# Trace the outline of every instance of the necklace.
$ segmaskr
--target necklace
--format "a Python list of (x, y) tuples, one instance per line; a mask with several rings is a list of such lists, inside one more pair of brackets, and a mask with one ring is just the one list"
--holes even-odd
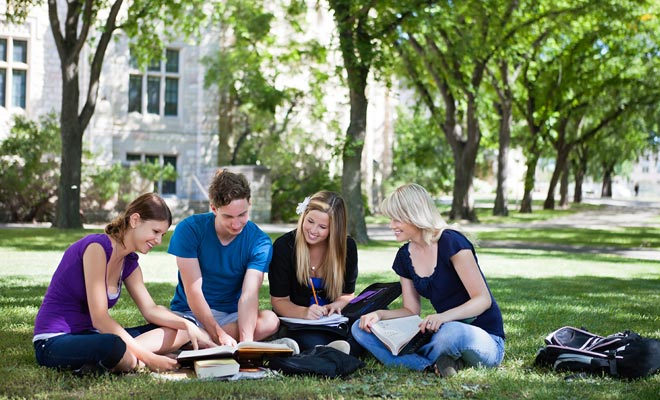
[(314, 271), (315, 271), (316, 267), (317, 266), (311, 266), (311, 270)]

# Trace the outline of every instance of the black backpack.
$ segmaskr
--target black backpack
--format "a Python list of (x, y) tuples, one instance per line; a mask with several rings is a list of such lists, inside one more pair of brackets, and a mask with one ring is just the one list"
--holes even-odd
[(567, 326), (559, 329), (549, 334), (545, 339), (546, 346), (539, 349), (535, 359), (535, 365), (543, 367), (549, 367), (557, 371), (572, 371), (599, 374), (605, 374), (617, 377), (632, 379), (652, 375), (660, 370), (660, 340), (645, 338), (634, 332), (629, 330), (604, 337), (592, 333), (586, 330)]
[(342, 315), (349, 317), (349, 329), (351, 324), (363, 315), (376, 310), (385, 309), (397, 298), (402, 294), (401, 282), (397, 281), (395, 282), (380, 282), (374, 283), (368, 286), (357, 296), (342, 309)]
[(342, 377), (346, 377), (365, 365), (363, 361), (356, 357), (327, 346), (318, 346), (314, 348), (288, 357), (273, 357), (269, 359), (265, 365), (270, 369), (277, 370), (286, 375), (309, 375), (332, 378)]

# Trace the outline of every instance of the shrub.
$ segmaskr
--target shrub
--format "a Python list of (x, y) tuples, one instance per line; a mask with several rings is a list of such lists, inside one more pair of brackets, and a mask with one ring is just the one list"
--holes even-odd
[(60, 132), (57, 115), (52, 112), (41, 117), (37, 122), (20, 115), (14, 117), (14, 122), (9, 135), (0, 145), (0, 206), (8, 215), (9, 222), (38, 221), (51, 221), (53, 217), (54, 207), (58, 187), (61, 146)]

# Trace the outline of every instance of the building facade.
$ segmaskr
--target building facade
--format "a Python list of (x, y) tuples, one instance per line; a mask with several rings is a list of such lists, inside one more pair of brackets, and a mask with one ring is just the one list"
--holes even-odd
[[(168, 43), (162, 59), (140, 69), (130, 54), (127, 38), (119, 30), (114, 35), (105, 55), (95, 113), (83, 137), (84, 147), (94, 155), (94, 162), (100, 166), (108, 166), (117, 163), (127, 164), (144, 161), (173, 166), (177, 173), (176, 181), (154, 182), (154, 188), (172, 204), (190, 212), (191, 204), (206, 202), (206, 187), (217, 167), (218, 139), (217, 135), (218, 101), (214, 91), (204, 87), (205, 69), (201, 58), (217, 48), (217, 38), (211, 33), (192, 43), (183, 41)], [(7, 137), (14, 114), (21, 114), (35, 120), (45, 113), (58, 112), (61, 107), (61, 82), (60, 61), (50, 28), (46, 4), (33, 9), (23, 24), (12, 24), (4, 19), (6, 2), (0, 0), (0, 139)], [(373, 206), (380, 201), (379, 187), (392, 165), (383, 155), (389, 157), (393, 133), (392, 122), (394, 105), (386, 90), (374, 85), (370, 97), (368, 129), (363, 156), (363, 179), (365, 190)], [(344, 130), (348, 126), (349, 108), (347, 91), (334, 83), (326, 98), (329, 110), (340, 120)], [(307, 19), (318, 29), (319, 35), (328, 38), (323, 33), (333, 27), (332, 17), (311, 8)], [(263, 196), (252, 204), (269, 204), (261, 209), (253, 209), (253, 219), (270, 220), (270, 192), (257, 186), (253, 191)], [(85, 47), (80, 57), (81, 105), (87, 93), (89, 66), (87, 61), (92, 55), (90, 48)], [(270, 184), (267, 165), (254, 168), (240, 167), (240, 171), (264, 184)], [(328, 133), (316, 130), (322, 137)]]

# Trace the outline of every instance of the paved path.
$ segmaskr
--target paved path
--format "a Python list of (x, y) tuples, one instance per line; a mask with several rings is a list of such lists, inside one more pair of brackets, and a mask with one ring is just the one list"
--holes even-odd
[[(660, 202), (620, 201), (598, 201), (607, 206), (596, 210), (589, 210), (545, 221), (538, 221), (530, 223), (504, 224), (459, 224), (461, 229), (478, 234), (479, 231), (494, 230), (505, 228), (545, 227), (549, 229), (567, 226), (577, 226), (595, 229), (611, 229), (615, 227), (633, 226), (646, 227), (660, 227)], [(592, 247), (508, 241), (482, 241), (478, 244), (483, 248), (507, 248), (553, 250), (568, 252), (577, 252), (585, 254), (614, 254), (629, 258), (660, 261), (660, 251), (645, 249), (628, 249), (601, 247)], [(364, 272), (376, 272), (389, 271), (396, 253), (396, 247), (360, 250), (358, 254), (360, 270)], [(149, 276), (149, 280), (157, 280), (164, 275), (161, 269), (166, 268), (173, 270), (171, 276), (176, 276), (176, 266), (171, 256), (164, 253), (154, 253), (144, 258), (143, 263), (148, 263), (155, 272)], [(387, 225), (368, 225), (369, 238), (377, 240), (394, 240), (394, 236)], [(273, 233), (283, 233), (293, 229), (296, 225), (290, 224), (259, 224), (265, 231)], [(11, 224), (11, 226), (45, 226), (29, 224)], [(0, 224), (0, 229), (5, 225)]]
[[(548, 220), (534, 222), (526, 224), (490, 224), (486, 225), (468, 224), (462, 227), (467, 231), (475, 232), (505, 228), (521, 228), (528, 227), (549, 229), (567, 227), (578, 227), (590, 229), (606, 230), (621, 227), (647, 227), (660, 228), (660, 202), (648, 201), (598, 200), (591, 200), (592, 203), (605, 206), (595, 210), (587, 210)], [(569, 245), (560, 245), (549, 243), (537, 243), (506, 241), (481, 241), (480, 247), (520, 248), (574, 252), (598, 255), (599, 254), (612, 254), (630, 258), (660, 261), (660, 251), (642, 248), (624, 249), (617, 247), (597, 247)]]
[[(490, 231), (506, 228), (522, 228), (526, 227), (541, 228), (580, 227), (594, 229), (611, 229), (617, 227), (660, 227), (660, 201), (609, 200), (593, 199), (588, 202), (605, 206), (596, 210), (588, 210), (548, 220), (528, 223), (488, 224), (480, 224), (464, 223), (459, 225), (462, 230), (477, 234), (482, 231)], [(480, 241), (479, 246), (483, 248), (501, 248), (553, 250), (586, 254), (612, 254), (635, 259), (660, 261), (660, 251), (645, 249), (626, 249), (611, 247), (600, 247), (565, 245), (509, 241)], [(378, 271), (389, 270), (397, 249), (359, 250), (359, 264), (361, 270)], [(394, 240), (394, 236), (387, 225), (367, 225), (368, 235), (372, 240)], [(259, 224), (263, 229), (269, 232), (286, 232), (296, 227), (292, 224)]]

